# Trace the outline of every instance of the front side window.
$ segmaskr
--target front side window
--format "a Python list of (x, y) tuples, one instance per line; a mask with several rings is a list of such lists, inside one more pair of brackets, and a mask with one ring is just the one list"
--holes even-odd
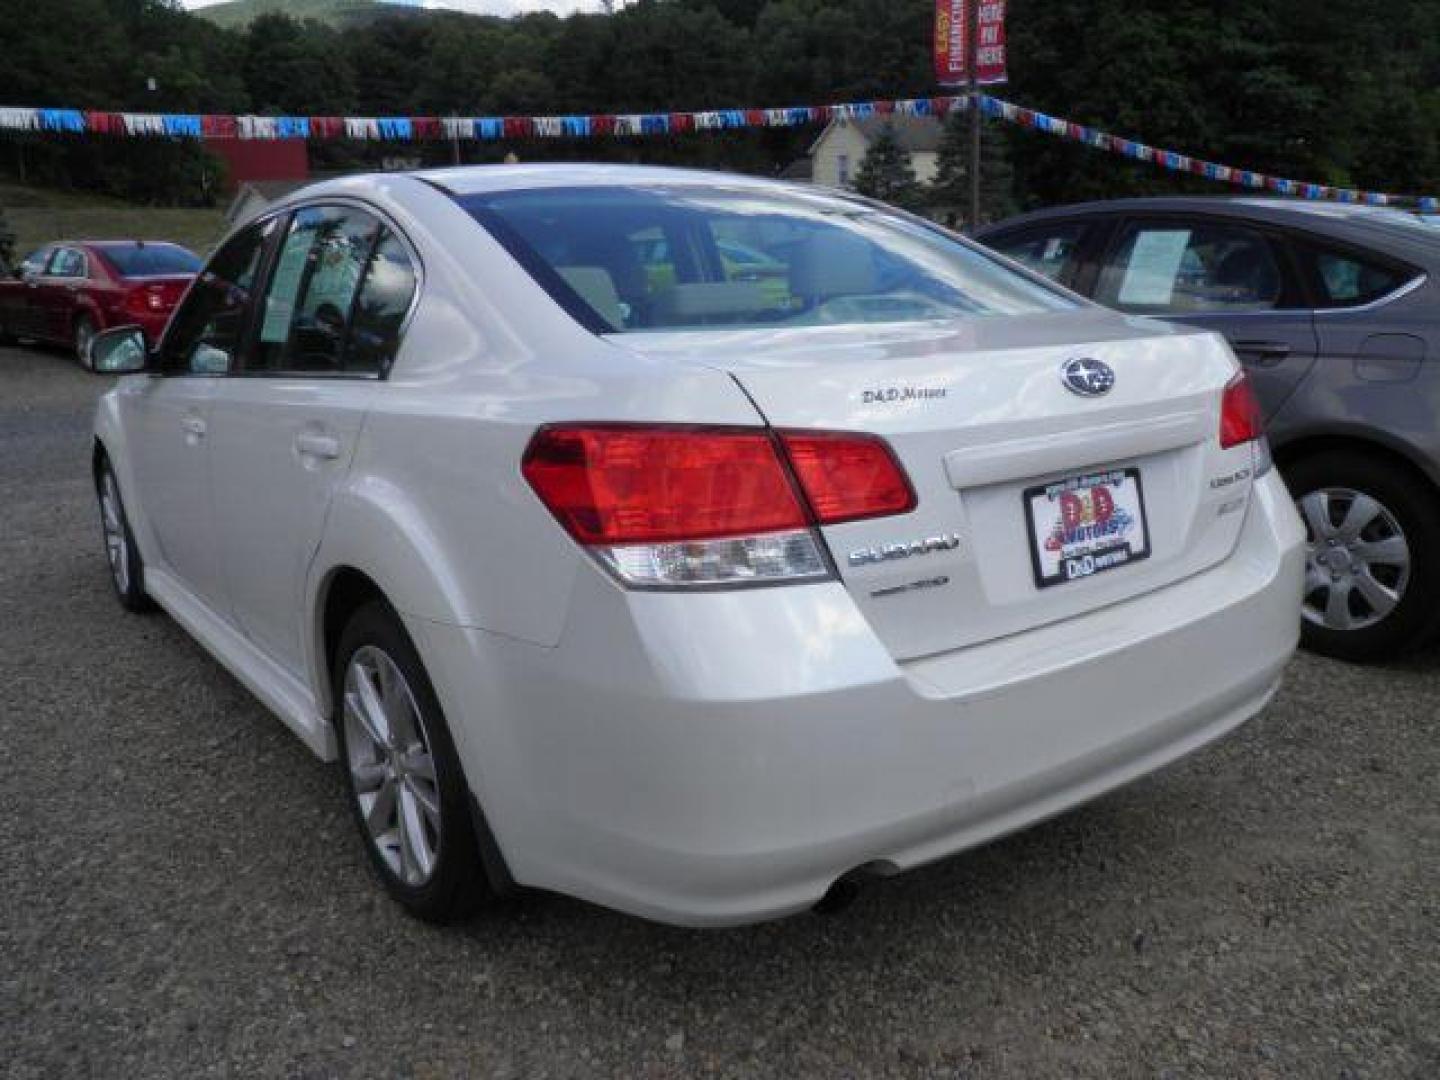
[(1100, 302), (1125, 311), (1146, 314), (1198, 314), (1213, 312), (1268, 310), (1283, 306), (1284, 281), (1278, 255), (1272, 243), (1261, 233), (1240, 225), (1167, 223), (1135, 225), (1126, 230), (1103, 268), (1095, 298)]
[(45, 276), (64, 278), (84, 278), (87, 274), (86, 258), (81, 251), (71, 248), (60, 248), (55, 251), (45, 272)]
[(1074, 222), (1047, 226), (987, 241), (988, 245), (1035, 271), (1055, 281), (1068, 284), (1073, 281), (1081, 244), (1088, 230), (1087, 225)]
[(170, 373), (225, 374), (236, 364), (254, 298), (254, 292), (267, 243), (278, 229), (276, 218), (245, 229), (222, 247), (194, 283), (174, 317), (165, 336), (161, 354), (161, 368)]
[(599, 333), (891, 323), (1040, 313), (1074, 308), (1071, 300), (1006, 268), (997, 260), (935, 229), (884, 209), (822, 193), (776, 192), (757, 187), (659, 186), (518, 190), (457, 198), (577, 321)]

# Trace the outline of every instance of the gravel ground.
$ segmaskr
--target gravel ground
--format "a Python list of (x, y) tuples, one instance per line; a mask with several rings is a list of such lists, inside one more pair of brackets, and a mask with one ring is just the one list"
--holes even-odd
[(1434, 1077), (1440, 1074), (1440, 724), (1440, 654), (1367, 671), (1300, 656), (1269, 712), (1217, 747), (1095, 804), (1025, 834), (874, 887), (846, 911), (729, 932), (663, 928), (558, 897), (526, 897), (456, 929), (433, 929), (405, 917), (374, 884), (342, 803), (342, 783), (165, 616), (127, 617), (110, 596), (87, 473), (89, 408), (103, 386), (56, 353), (0, 348), (0, 1072), (11, 1077), (385, 1076)]

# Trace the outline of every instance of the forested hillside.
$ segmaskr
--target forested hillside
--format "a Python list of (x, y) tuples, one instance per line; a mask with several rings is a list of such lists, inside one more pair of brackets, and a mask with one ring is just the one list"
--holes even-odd
[[(639, 0), (610, 17), (534, 15), (508, 20), (432, 11), (377, 17), (344, 28), (268, 14), (234, 30), (182, 12), (167, 0), (46, 0), (42, 19), (33, 0), (0, 0), (6, 62), (0, 65), (0, 103), (151, 110), (390, 115), (580, 112), (802, 103), (935, 93), (930, 74), (931, 0)], [(1440, 190), (1440, 4), (1432, 0), (1327, 0), (1011, 0), (1011, 84), (1000, 92), (1016, 101), (1168, 147), (1300, 179), (1401, 191)], [(75, 146), (11, 138), (0, 143), (0, 170), (14, 173), (20, 160), (34, 174), (163, 201), (201, 198), (194, 147)], [(1002, 136), (1013, 164), (1015, 197), (1023, 204), (1198, 184), (1018, 130)], [(640, 143), (572, 142), (472, 148), (472, 155), (641, 157), (775, 171), (803, 153), (815, 131), (702, 134)], [(317, 148), (331, 164), (354, 163), (374, 149), (354, 146)]]

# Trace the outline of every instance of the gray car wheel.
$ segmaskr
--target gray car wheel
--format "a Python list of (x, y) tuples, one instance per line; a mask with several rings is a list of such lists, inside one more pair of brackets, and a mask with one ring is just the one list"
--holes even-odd
[(1302, 641), (1308, 649), (1340, 659), (1359, 662), (1388, 659), (1425, 642), (1436, 624), (1440, 574), (1440, 515), (1435, 492), (1402, 466), (1370, 456), (1329, 453), (1295, 462), (1285, 473), (1307, 531), (1308, 552), (1302, 611)]

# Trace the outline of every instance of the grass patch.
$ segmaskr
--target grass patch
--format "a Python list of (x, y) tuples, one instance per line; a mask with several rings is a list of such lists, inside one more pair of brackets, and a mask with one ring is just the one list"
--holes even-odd
[(227, 231), (222, 209), (184, 209), (143, 207), (100, 196), (27, 187), (10, 183), (0, 183), (0, 203), (11, 230), (16, 234), (15, 251), (18, 259), (41, 245), (58, 240), (139, 239), (176, 242), (204, 257)]

